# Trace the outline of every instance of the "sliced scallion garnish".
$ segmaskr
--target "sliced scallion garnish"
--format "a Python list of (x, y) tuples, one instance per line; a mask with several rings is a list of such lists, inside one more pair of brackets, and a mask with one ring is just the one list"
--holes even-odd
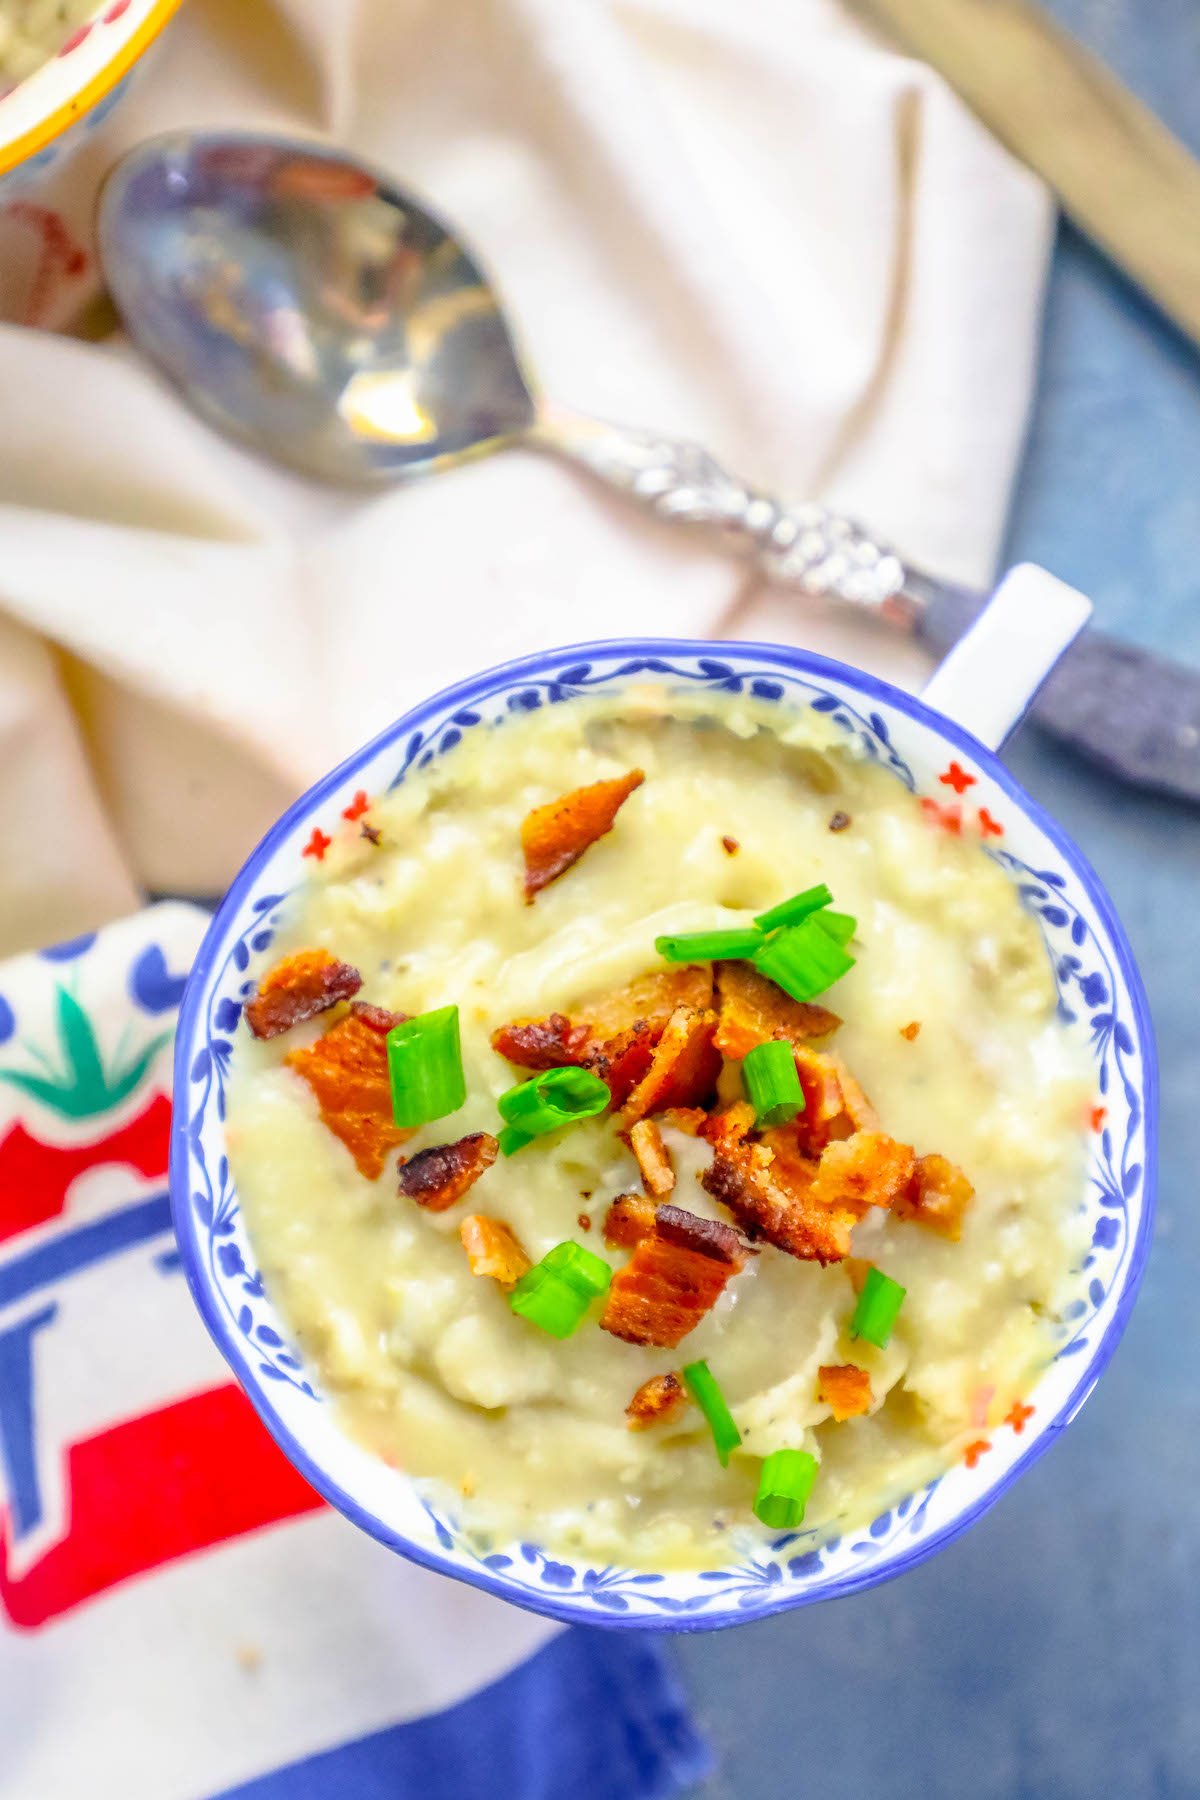
[(414, 1128), (457, 1111), (466, 1099), (466, 1082), (462, 1063), (458, 1007), (449, 1006), (404, 1020), (387, 1032), (386, 1045), (394, 1118), (399, 1127)]
[(684, 1381), (708, 1422), (718, 1457), (723, 1467), (727, 1466), (730, 1452), (741, 1443), (741, 1436), (730, 1412), (719, 1385), (709, 1369), (707, 1362), (702, 1360), (686, 1365), (682, 1371)]
[(802, 1523), (806, 1507), (819, 1467), (817, 1459), (808, 1452), (782, 1448), (764, 1459), (753, 1510), (761, 1522), (772, 1529), (792, 1529)]
[(886, 1348), (907, 1290), (872, 1264), (868, 1270), (851, 1323), (851, 1336), (864, 1339), (880, 1348)]
[(757, 916), (755, 922), (765, 933), (781, 927), (796, 925), (821, 909), (830, 905), (833, 897), (830, 889), (823, 882), (793, 896), (767, 911)]
[(578, 1327), (593, 1300), (606, 1292), (611, 1280), (611, 1269), (603, 1259), (571, 1240), (554, 1247), (516, 1283), (509, 1297), (511, 1309), (556, 1338), (565, 1339)]
[(780, 930), (767, 941), (752, 957), (753, 966), (800, 1002), (810, 1001), (825, 991), (853, 967), (855, 961), (829, 933), (821, 928), (818, 917), (811, 917), (800, 924)]
[(805, 1107), (793, 1046), (780, 1040), (771, 1040), (757, 1045), (748, 1052), (740, 1066), (746, 1096), (755, 1110), (757, 1126), (770, 1128), (785, 1123)]
[(601, 1078), (592, 1071), (573, 1066), (548, 1070), (507, 1090), (496, 1103), (507, 1128), (498, 1135), (502, 1154), (511, 1155), (535, 1138), (598, 1115), (611, 1103), (611, 1092)]
[(857, 930), (858, 921), (854, 916), (827, 908), (812, 916), (813, 922), (840, 944), (844, 944), (852, 938)]
[(754, 927), (659, 936), (655, 941), (655, 951), (667, 961), (681, 963), (696, 961), (726, 960), (750, 957), (762, 944), (764, 940), (762, 931)]

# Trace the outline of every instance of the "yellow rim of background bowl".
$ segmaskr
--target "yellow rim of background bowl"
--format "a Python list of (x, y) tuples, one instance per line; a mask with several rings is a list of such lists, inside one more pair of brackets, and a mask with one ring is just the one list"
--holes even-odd
[(182, 4), (182, 0), (158, 0), (156, 4), (113, 56), (112, 60), (68, 101), (0, 151), (0, 177), (49, 144), (65, 130), (97, 105), (115, 87)]

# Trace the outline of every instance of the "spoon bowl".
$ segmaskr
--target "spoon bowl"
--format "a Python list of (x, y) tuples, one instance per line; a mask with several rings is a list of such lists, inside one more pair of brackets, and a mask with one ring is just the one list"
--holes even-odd
[(105, 188), (99, 217), (102, 254), (114, 298), (138, 344), (212, 425), (304, 473), (338, 483), (379, 484), (498, 447), (529, 428), (536, 412), (532, 392), (492, 287), (473, 255), (429, 211), (386, 179), (317, 145), (182, 134), (153, 141), (128, 157)]

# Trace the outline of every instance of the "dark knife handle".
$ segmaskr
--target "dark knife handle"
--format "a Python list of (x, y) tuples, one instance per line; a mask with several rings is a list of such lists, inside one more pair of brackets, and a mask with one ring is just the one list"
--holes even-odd
[[(1031, 715), (1044, 730), (1111, 774), (1138, 787), (1200, 804), (1200, 671), (1156, 655), (1088, 626), (1067, 650), (1033, 702)], [(969, 629), (986, 604), (986, 597), (914, 575), (905, 586), (917, 604), (915, 627), (918, 638), (942, 656)]]

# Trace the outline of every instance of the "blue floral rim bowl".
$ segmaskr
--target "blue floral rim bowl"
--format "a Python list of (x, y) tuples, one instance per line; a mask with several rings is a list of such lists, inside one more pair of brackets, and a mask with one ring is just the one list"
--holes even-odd
[[(178, 1027), (170, 1181), (175, 1227), (191, 1290), (212, 1334), (278, 1444), (319, 1493), (378, 1540), (417, 1562), (558, 1620), (631, 1628), (693, 1630), (723, 1626), (866, 1588), (920, 1564), (979, 1518), (1074, 1418), (1116, 1347), (1137, 1293), (1152, 1227), (1156, 1069), (1145, 998), (1130, 950), (1107, 895), (1084, 857), (976, 737), (928, 704), (860, 672), (799, 650), (747, 643), (626, 640), (539, 653), (466, 680), (416, 707), (317, 785), (288, 811), (250, 857), (215, 916), (188, 983)], [(979, 831), (987, 852), (1008, 872), (1042, 931), (1057, 983), (1062, 1019), (1090, 1050), (1098, 1097), (1086, 1181), (1077, 1203), (1086, 1218), (1090, 1246), (1052, 1358), (1029, 1397), (1032, 1413), (983, 1432), (965, 1461), (862, 1528), (819, 1543), (803, 1531), (778, 1535), (719, 1570), (658, 1572), (572, 1563), (532, 1542), (476, 1547), (449, 1504), (353, 1442), (297, 1355), (258, 1270), (224, 1152), (224, 1088), (242, 1003), (269, 961), (273, 930), (289, 894), (306, 880), (302, 850), (317, 825), (330, 832), (356, 790), (384, 791), (473, 733), (511, 715), (649, 681), (690, 691), (737, 692), (826, 714), (850, 741), (958, 829)]]

